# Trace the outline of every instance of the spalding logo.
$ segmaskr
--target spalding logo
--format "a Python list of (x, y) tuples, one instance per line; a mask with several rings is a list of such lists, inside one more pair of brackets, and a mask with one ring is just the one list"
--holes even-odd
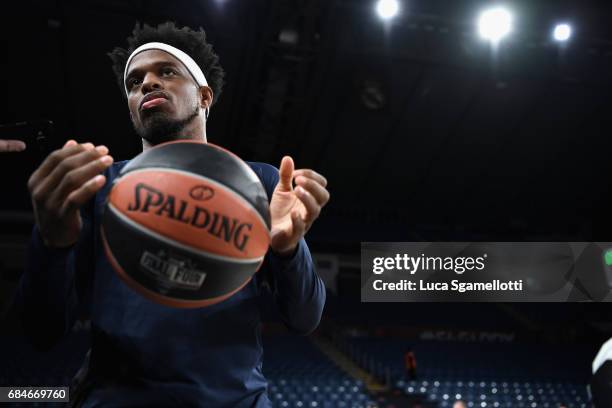
[(134, 189), (134, 202), (128, 204), (128, 211), (147, 213), (151, 213), (181, 222), (204, 230), (215, 237), (223, 240), (243, 252), (250, 237), (249, 233), (254, 225), (227, 216), (196, 205), (191, 205), (183, 200), (177, 200), (172, 194), (167, 194), (144, 183), (137, 183)]
[(196, 185), (191, 189), (189, 193), (191, 197), (195, 200), (201, 201), (205, 201), (211, 199), (214, 195), (214, 190), (210, 187), (202, 185)]

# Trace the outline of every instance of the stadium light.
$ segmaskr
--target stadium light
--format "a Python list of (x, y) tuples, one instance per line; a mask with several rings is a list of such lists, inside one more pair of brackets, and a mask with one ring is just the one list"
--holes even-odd
[(568, 41), (571, 36), (571, 26), (567, 24), (557, 24), (554, 30), (553, 35), (554, 39), (559, 42), (563, 42)]
[(398, 14), (399, 10), (399, 4), (397, 0), (378, 0), (376, 6), (376, 10), (380, 18), (386, 20), (390, 19), (394, 17)]
[(496, 7), (483, 11), (480, 15), (478, 21), (478, 29), (481, 37), (494, 43), (498, 42), (512, 31), (512, 15), (506, 8)]

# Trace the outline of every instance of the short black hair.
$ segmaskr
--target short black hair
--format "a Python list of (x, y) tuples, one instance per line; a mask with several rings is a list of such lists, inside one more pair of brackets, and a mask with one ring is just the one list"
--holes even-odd
[(166, 22), (154, 27), (145, 24), (137, 23), (133, 30), (132, 35), (126, 39), (128, 44), (127, 49), (116, 47), (108, 54), (112, 61), (112, 68), (116, 76), (117, 82), (123, 95), (125, 96), (124, 77), (124, 72), (127, 61), (132, 52), (141, 45), (151, 42), (162, 42), (173, 46), (188, 54), (198, 65), (202, 70), (213, 93), (213, 104), (217, 101), (221, 93), (224, 82), (225, 73), (219, 62), (219, 57), (214, 51), (212, 45), (206, 41), (206, 32), (200, 27), (197, 31), (187, 27), (178, 28), (173, 22)]

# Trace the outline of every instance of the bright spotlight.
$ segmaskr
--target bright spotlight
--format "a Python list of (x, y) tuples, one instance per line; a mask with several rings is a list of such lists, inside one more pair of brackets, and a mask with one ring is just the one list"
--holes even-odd
[(503, 8), (492, 8), (481, 13), (478, 22), (478, 27), (481, 37), (490, 41), (496, 43), (512, 31), (512, 16), (509, 11)]
[(553, 35), (555, 40), (561, 42), (568, 41), (571, 36), (571, 27), (567, 24), (559, 24), (555, 27)]
[(392, 18), (398, 14), (399, 8), (399, 4), (397, 0), (379, 0), (376, 6), (376, 10), (379, 16), (383, 19), (388, 19)]

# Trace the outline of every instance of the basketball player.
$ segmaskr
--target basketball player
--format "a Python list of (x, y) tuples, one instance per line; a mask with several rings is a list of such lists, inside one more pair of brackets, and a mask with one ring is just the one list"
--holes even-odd
[[(52, 153), (32, 175), (28, 183), (34, 208), (36, 223), (28, 255), (28, 265), (19, 287), (15, 304), (28, 334), (43, 347), (53, 345), (70, 329), (78, 316), (91, 317), (92, 345), (88, 359), (78, 375), (78, 384), (71, 399), (74, 406), (99, 407), (199, 406), (204, 407), (267, 407), (271, 405), (266, 394), (267, 382), (262, 372), (262, 355), (259, 303), (264, 278), (271, 287), (275, 303), (287, 326), (299, 334), (308, 334), (318, 326), (325, 301), (325, 287), (315, 272), (304, 236), (329, 198), (325, 177), (310, 169), (295, 169), (291, 157), (283, 157), (279, 171), (269, 164), (249, 163), (265, 187), (269, 196), (272, 225), (270, 249), (260, 270), (244, 288), (227, 300), (211, 307), (196, 309), (175, 309), (153, 303), (124, 285), (112, 269), (102, 250), (99, 229), (104, 202), (112, 183), (126, 162), (114, 163), (107, 147), (69, 140), (62, 148)], [(213, 105), (220, 95), (224, 73), (210, 44), (206, 42), (205, 33), (165, 23), (155, 28), (137, 25), (128, 41), (128, 49), (116, 48), (110, 55), (136, 131), (141, 138), (144, 150), (170, 140), (188, 139), (206, 142), (206, 121)]]

